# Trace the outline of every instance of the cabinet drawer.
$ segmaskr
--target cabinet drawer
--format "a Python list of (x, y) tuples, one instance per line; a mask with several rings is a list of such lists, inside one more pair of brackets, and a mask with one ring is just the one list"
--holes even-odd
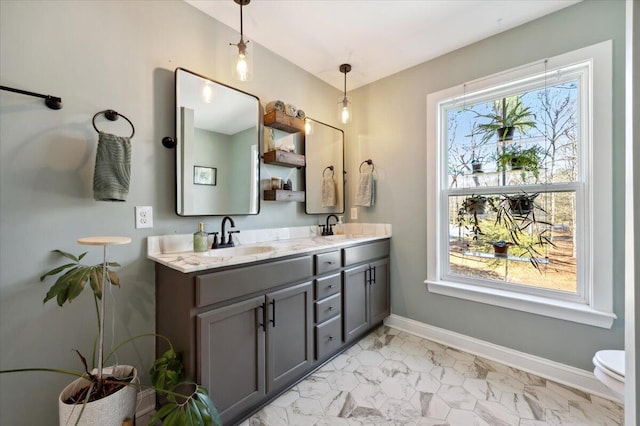
[(340, 251), (335, 251), (326, 253), (318, 254), (314, 256), (315, 260), (315, 271), (316, 275), (320, 275), (328, 272), (338, 270), (340, 267)]
[(315, 280), (315, 296), (316, 300), (320, 300), (324, 298), (337, 293), (340, 292), (341, 284), (341, 274), (336, 274), (327, 277), (321, 278)]
[(341, 316), (338, 316), (316, 327), (316, 359), (320, 359), (338, 349), (342, 345), (341, 324)]
[(336, 294), (323, 300), (315, 303), (316, 322), (320, 323), (332, 317), (341, 313), (341, 294)]
[(344, 266), (347, 266), (379, 258), (388, 256), (390, 251), (390, 244), (389, 240), (386, 240), (343, 249), (344, 257)]
[(273, 287), (306, 279), (312, 275), (312, 265), (310, 256), (273, 262), (214, 273), (196, 276), (196, 306), (200, 307), (212, 304), (257, 292), (266, 290)]

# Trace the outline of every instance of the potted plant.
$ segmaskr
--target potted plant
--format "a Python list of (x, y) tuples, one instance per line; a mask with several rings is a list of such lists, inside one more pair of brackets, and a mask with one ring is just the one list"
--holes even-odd
[[(504, 194), (497, 197), (488, 198), (489, 206), (496, 216), (495, 224), (505, 229), (510, 241), (497, 241), (493, 243), (495, 255), (499, 257), (506, 257), (509, 246), (517, 247), (536, 269), (540, 270), (540, 259), (544, 256), (541, 249), (548, 245), (555, 247), (549, 236), (549, 228), (551, 224), (536, 217), (535, 211), (545, 213), (544, 209), (534, 201), (539, 194), (528, 194), (523, 192), (522, 194), (510, 195)], [(527, 213), (524, 213), (524, 203), (514, 213), (513, 206), (514, 200), (526, 200)]]
[(504, 257), (504, 258), (508, 257), (508, 248), (514, 244), (511, 242), (507, 242), (503, 240), (499, 241), (493, 242), (492, 245), (494, 249), (494, 253), (495, 257)]
[[(0, 371), (4, 373), (31, 371), (45, 371), (69, 374), (78, 378), (61, 392), (59, 406), (60, 424), (92, 425), (96, 424), (121, 426), (126, 419), (134, 419), (138, 388), (142, 386), (138, 383), (136, 369), (129, 366), (103, 366), (118, 349), (136, 339), (143, 337), (158, 337), (153, 333), (135, 336), (119, 344), (105, 358), (104, 335), (104, 307), (103, 290), (106, 285), (120, 286), (120, 279), (111, 268), (119, 267), (119, 263), (111, 262), (90, 266), (80, 263), (86, 252), (78, 256), (59, 250), (53, 251), (71, 261), (49, 271), (40, 277), (41, 282), (52, 276), (60, 275), (45, 296), (43, 303), (55, 298), (59, 306), (70, 303), (80, 295), (85, 288), (91, 287), (98, 320), (98, 338), (94, 344), (94, 357), (98, 354), (98, 362), (92, 370), (88, 368), (87, 360), (80, 352), (76, 351), (84, 367), (83, 373), (53, 368), (23, 368)], [(168, 341), (169, 349), (155, 361), (151, 370), (152, 387), (164, 402), (152, 419), (151, 425), (161, 420), (168, 424), (193, 425), (220, 425), (221, 421), (218, 412), (209, 397), (206, 389), (196, 384), (182, 381), (182, 364), (167, 338), (158, 336)]]
[(497, 158), (498, 170), (520, 170), (520, 176), (523, 181), (526, 179), (526, 173), (531, 172), (537, 182), (539, 176), (539, 169), (541, 161), (541, 157), (544, 152), (540, 146), (536, 145), (525, 149), (518, 144), (510, 144), (503, 147)]
[(482, 231), (479, 225), (478, 215), (483, 215), (485, 213), (487, 202), (487, 197), (476, 195), (471, 195), (463, 200), (462, 204), (458, 211), (457, 221), (459, 227), (464, 227), (472, 232), (474, 241), (478, 240), (479, 235), (482, 235)]
[(515, 130), (525, 133), (530, 129), (536, 128), (535, 115), (529, 107), (525, 106), (519, 96), (513, 96), (500, 99), (494, 101), (492, 111), (487, 114), (481, 114), (477, 113), (477, 118), (489, 120), (477, 125), (479, 131), (482, 135), (482, 141), (486, 142), (496, 135), (499, 141), (512, 140)]

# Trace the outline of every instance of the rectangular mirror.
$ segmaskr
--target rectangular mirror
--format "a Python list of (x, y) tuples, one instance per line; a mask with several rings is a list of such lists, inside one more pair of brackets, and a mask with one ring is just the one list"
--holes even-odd
[(305, 205), (306, 214), (319, 214), (344, 213), (344, 134), (342, 130), (312, 119), (306, 118), (305, 153), (306, 160), (305, 177), (305, 188), (306, 192)]
[(176, 213), (183, 216), (224, 215), (246, 215), (259, 213), (259, 185), (260, 105), (257, 97), (217, 82), (182, 68), (175, 70), (176, 100)]

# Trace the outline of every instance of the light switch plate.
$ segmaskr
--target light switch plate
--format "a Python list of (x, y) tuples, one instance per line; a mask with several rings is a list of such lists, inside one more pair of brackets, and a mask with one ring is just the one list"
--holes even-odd
[(135, 229), (144, 228), (153, 228), (153, 208), (150, 206), (135, 206)]
[(358, 208), (356, 207), (352, 207), (351, 210), (350, 219), (355, 220), (358, 218)]

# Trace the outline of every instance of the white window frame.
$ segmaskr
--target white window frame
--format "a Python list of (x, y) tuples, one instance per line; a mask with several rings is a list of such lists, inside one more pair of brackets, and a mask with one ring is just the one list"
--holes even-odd
[[(427, 277), (425, 281), (430, 292), (609, 329), (617, 317), (613, 312), (612, 199), (612, 41), (607, 41), (548, 59), (524, 66), (427, 95)], [(449, 254), (448, 239), (448, 219), (445, 205), (451, 192), (446, 190), (444, 146), (440, 142), (443, 119), (440, 105), (453, 99), (480, 93), (537, 75), (546, 70), (559, 69), (587, 62), (591, 74), (583, 88), (588, 99), (585, 103), (587, 118), (581, 120), (581, 131), (586, 140), (580, 148), (581, 158), (579, 185), (571, 184), (576, 191), (581, 191), (582, 206), (577, 206), (579, 231), (576, 240), (578, 247), (578, 295), (569, 296), (533, 289), (519, 291), (514, 287), (481, 285), (472, 278), (464, 280), (457, 276), (455, 281), (446, 275)]]

